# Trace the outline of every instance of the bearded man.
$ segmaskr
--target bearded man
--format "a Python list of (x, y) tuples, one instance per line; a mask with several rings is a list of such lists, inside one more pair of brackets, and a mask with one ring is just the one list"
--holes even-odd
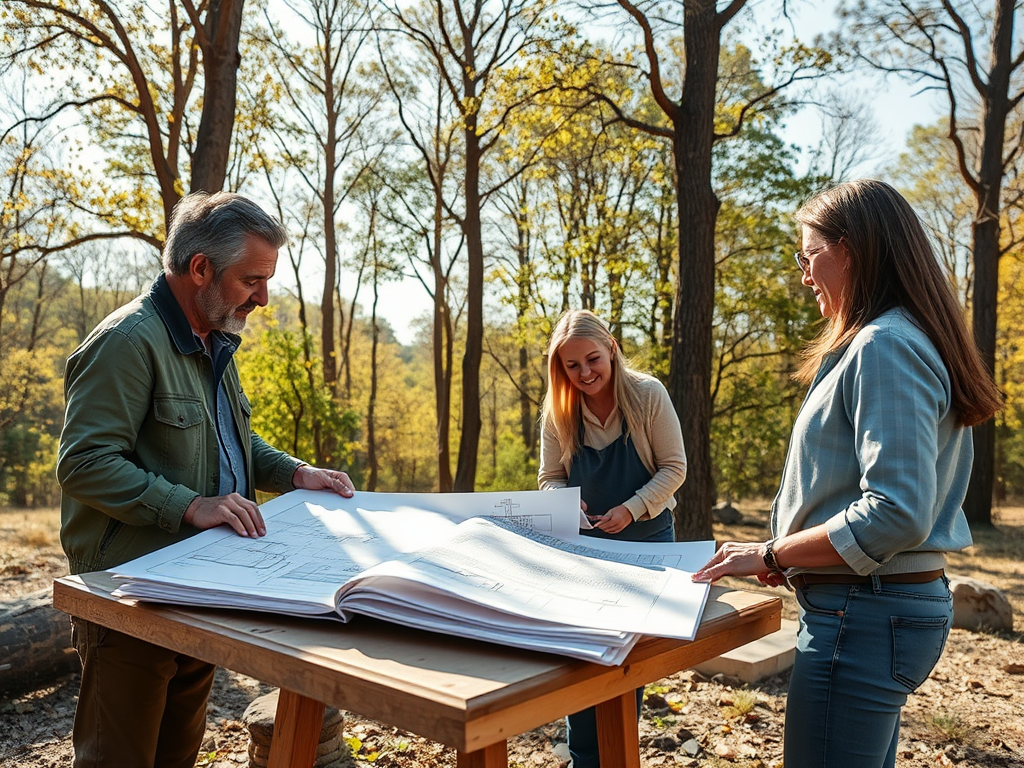
[[(252, 201), (231, 193), (194, 193), (182, 199), (174, 209), (163, 252), (163, 271), (147, 292), (105, 318), (68, 359), (65, 374), (66, 418), (59, 445), (57, 472), (62, 491), (61, 539), (72, 574), (108, 569), (213, 527), (227, 524), (240, 536), (256, 538), (266, 534), (266, 525), (255, 502), (255, 491), (330, 490), (349, 497), (354, 489), (347, 473), (310, 466), (270, 446), (250, 428), (251, 406), (242, 389), (233, 357), (249, 312), (268, 303), (268, 289), (285, 236), (284, 228)], [(76, 767), (193, 768), (203, 737), (215, 666), (74, 617), (71, 636), (84, 665), (73, 733)]]

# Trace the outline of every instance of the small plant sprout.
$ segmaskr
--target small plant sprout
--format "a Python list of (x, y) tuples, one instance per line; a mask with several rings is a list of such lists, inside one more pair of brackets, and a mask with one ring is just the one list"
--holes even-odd
[(967, 722), (954, 712), (943, 711), (934, 713), (931, 719), (931, 726), (936, 731), (947, 741), (952, 743), (965, 744), (971, 741), (973, 734), (973, 729)]
[(759, 701), (755, 691), (744, 689), (733, 691), (727, 706), (723, 706), (723, 713), (728, 719), (743, 717), (752, 711)]

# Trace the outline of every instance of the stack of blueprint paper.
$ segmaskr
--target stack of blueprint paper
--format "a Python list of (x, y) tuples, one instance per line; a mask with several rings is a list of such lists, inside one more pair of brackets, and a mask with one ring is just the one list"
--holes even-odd
[(609, 665), (620, 664), (642, 634), (693, 639), (707, 595), (708, 585), (693, 583), (689, 576), (713, 554), (714, 543), (632, 544), (578, 536), (579, 489), (538, 492), (458, 494), (379, 494), (359, 492), (350, 500), (327, 492), (294, 491), (261, 506), (268, 534), (258, 539), (241, 538), (225, 527), (205, 532), (109, 571), (121, 583), (116, 596), (194, 606), (246, 609), (347, 620), (361, 614), (412, 627), (569, 656)]

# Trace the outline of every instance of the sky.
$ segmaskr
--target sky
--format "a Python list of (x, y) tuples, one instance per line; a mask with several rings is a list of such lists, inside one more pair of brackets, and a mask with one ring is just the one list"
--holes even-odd
[[(917, 124), (932, 124), (940, 117), (945, 106), (936, 92), (918, 93), (918, 87), (891, 76), (884, 79), (874, 72), (852, 72), (838, 80), (835, 87), (862, 96), (871, 107), (877, 124), (878, 155), (873, 162), (863, 168), (861, 173), (870, 174), (893, 162), (904, 149), (912, 128)], [(811, 43), (815, 35), (835, 32), (839, 23), (834, 14), (834, 3), (819, 2), (791, 5), (796, 35), (804, 42)], [(812, 147), (820, 141), (822, 130), (821, 118), (810, 107), (801, 111), (786, 123), (783, 134), (788, 141), (803, 147)], [(769, 0), (758, 9), (765, 9), (778, 5), (777, 0)], [(826, 10), (808, 6), (824, 4), (830, 7)]]
[[(867, 73), (855, 73), (843, 78), (835, 87), (861, 95), (871, 107), (877, 124), (877, 154), (869, 163), (858, 169), (858, 175), (877, 176), (885, 166), (891, 164), (905, 147), (907, 138), (914, 124), (930, 124), (939, 118), (941, 106), (933, 95), (916, 93), (914, 87), (893, 78), (884, 81)], [(414, 320), (430, 312), (430, 299), (421, 284), (412, 277), (382, 286), (378, 311), (392, 326), (399, 341), (404, 344), (413, 343), (415, 334)], [(826, 34), (838, 26), (831, 3), (817, 2), (794, 3), (789, 0), (796, 35), (809, 44), (816, 34)], [(788, 142), (808, 150), (820, 142), (822, 131), (821, 118), (814, 108), (808, 107), (798, 112), (785, 123), (782, 135)], [(768, 24), (775, 26), (780, 22), (774, 17), (780, 4), (777, 0), (763, 0), (754, 4), (753, 12), (759, 15), (752, 27), (760, 28)]]
[[(935, 123), (941, 107), (932, 95), (916, 94), (914, 87), (893, 78), (884, 81), (865, 73), (846, 76), (836, 87), (848, 92), (861, 94), (872, 108), (877, 126), (878, 153), (870, 165), (859, 171), (858, 175), (878, 175), (881, 169), (891, 164), (905, 147), (907, 136), (914, 125)], [(382, 284), (378, 312), (389, 322), (401, 344), (411, 344), (415, 337), (414, 322), (430, 313), (430, 299), (423, 286), (415, 278), (410, 277), (401, 281)], [(803, 41), (812, 42), (815, 35), (831, 32), (838, 25), (832, 10), (835, 4), (829, 0), (788, 0), (795, 33)], [(782, 135), (789, 143), (808, 151), (820, 142), (822, 130), (821, 116), (809, 106), (795, 114), (783, 126)], [(756, 20), (747, 27), (757, 30), (785, 25), (777, 18), (780, 0), (749, 0)], [(310, 285), (322, 284), (322, 263), (318, 269), (311, 264), (317, 259), (307, 258)], [(295, 282), (289, 279), (290, 268), (284, 260), (279, 263), (278, 280), (281, 288)], [(343, 295), (352, 296), (354, 275), (342, 273)], [(360, 291), (360, 301), (366, 302), (368, 290)]]

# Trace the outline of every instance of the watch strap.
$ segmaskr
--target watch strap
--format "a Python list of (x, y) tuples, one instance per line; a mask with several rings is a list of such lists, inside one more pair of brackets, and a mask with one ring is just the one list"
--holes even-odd
[(784, 576), (784, 572), (777, 562), (774, 550), (774, 546), (777, 539), (772, 539), (767, 541), (764, 548), (763, 561), (769, 572)]

